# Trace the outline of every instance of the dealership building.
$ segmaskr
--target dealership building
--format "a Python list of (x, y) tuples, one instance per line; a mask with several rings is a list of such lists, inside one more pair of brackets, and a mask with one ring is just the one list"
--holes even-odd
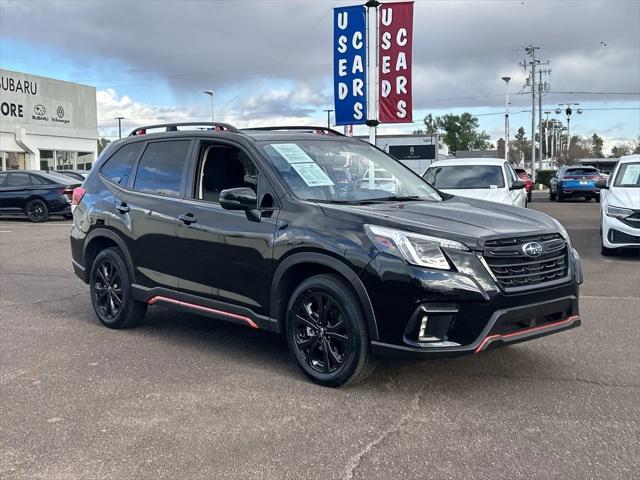
[(92, 87), (53, 79), (0, 69), (0, 171), (20, 169), (42, 170), (89, 169), (97, 157), (97, 127), (96, 88)]

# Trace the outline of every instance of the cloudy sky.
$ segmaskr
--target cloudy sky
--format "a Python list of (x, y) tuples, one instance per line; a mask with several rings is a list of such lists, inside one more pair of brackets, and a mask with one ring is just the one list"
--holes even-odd
[[(125, 128), (162, 120), (208, 120), (211, 105), (202, 90), (216, 90), (216, 119), (244, 126), (281, 123), (326, 124), (324, 109), (332, 107), (332, 7), (356, 3), (342, 0), (210, 0), (82, 1), (0, 0), (0, 67), (94, 85), (98, 90), (99, 130), (104, 137), (118, 134), (114, 116), (125, 116)], [(424, 115), (468, 111), (476, 115), (495, 141), (502, 133), (505, 86), (499, 77), (512, 76), (512, 132), (521, 125), (530, 129), (530, 96), (521, 94), (526, 74), (518, 64), (523, 60), (525, 45), (538, 45), (540, 58), (551, 62), (550, 91), (543, 100), (546, 110), (553, 110), (558, 103), (579, 102), (585, 113), (572, 117), (572, 132), (587, 135), (597, 132), (607, 139), (607, 147), (640, 134), (640, 0), (419, 1), (415, 3), (413, 92), (415, 124), (382, 126), (380, 134), (417, 129)]]

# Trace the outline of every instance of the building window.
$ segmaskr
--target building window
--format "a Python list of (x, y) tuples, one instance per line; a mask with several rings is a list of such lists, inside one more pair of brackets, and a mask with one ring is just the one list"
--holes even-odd
[(26, 157), (24, 152), (0, 152), (0, 170), (4, 171), (9, 170), (26, 170)]

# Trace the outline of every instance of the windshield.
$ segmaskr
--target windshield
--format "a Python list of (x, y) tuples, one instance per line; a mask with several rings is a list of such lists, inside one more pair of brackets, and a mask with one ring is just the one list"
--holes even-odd
[(613, 185), (616, 187), (640, 187), (640, 162), (635, 163), (629, 163), (621, 164), (620, 166)]
[(437, 192), (419, 177), (390, 156), (366, 143), (326, 140), (292, 140), (284, 142), (265, 142), (257, 144), (268, 157), (279, 175), (296, 197), (306, 200), (346, 203), (367, 201), (410, 200), (416, 199), (436, 201), (442, 200)]
[(481, 165), (458, 165), (456, 166), (440, 166), (430, 167), (424, 175), (425, 180), (439, 189), (492, 189), (504, 187), (504, 180), (501, 166)]

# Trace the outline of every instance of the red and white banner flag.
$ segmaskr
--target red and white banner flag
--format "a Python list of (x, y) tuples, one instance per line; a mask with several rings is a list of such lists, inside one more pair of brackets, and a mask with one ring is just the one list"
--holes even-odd
[(379, 116), (378, 120), (382, 123), (412, 123), (412, 85), (411, 78), (413, 7), (413, 2), (400, 2), (379, 5), (379, 54)]

